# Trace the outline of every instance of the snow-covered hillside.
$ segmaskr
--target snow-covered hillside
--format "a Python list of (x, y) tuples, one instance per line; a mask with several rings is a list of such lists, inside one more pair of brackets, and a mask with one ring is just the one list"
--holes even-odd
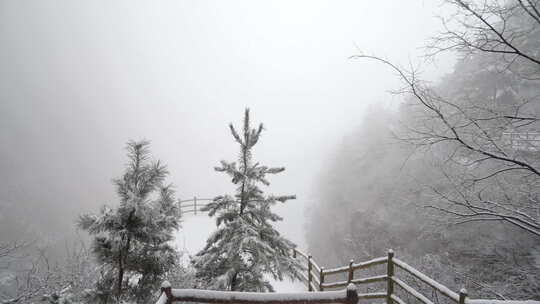
[[(188, 256), (197, 253), (204, 245), (208, 237), (215, 229), (215, 222), (205, 214), (192, 215), (194, 214), (188, 214), (183, 216), (182, 227), (177, 233), (176, 238), (176, 245), (178, 250), (187, 252), (188, 254), (184, 256), (184, 262), (188, 263)], [(282, 281), (283, 282), (271, 280), (271, 282), (277, 292), (306, 291), (306, 286), (301, 282), (292, 282), (288, 280)]]

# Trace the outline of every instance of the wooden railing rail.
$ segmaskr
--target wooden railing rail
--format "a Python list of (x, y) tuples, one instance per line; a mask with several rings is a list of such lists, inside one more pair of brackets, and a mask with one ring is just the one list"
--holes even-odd
[(312, 259), (311, 255), (303, 253), (303, 252), (293, 248), (293, 257), (296, 258), (300, 257), (304, 259), (304, 263), (306, 263), (307, 275), (302, 275), (302, 277), (305, 281), (308, 287), (308, 291), (324, 290), (320, 287), (322, 287), (324, 280), (324, 272), (321, 267), (316, 264)]
[(177, 302), (211, 303), (232, 304), (328, 304), (332, 303), (351, 304), (357, 304), (359, 299), (367, 299), (384, 298), (386, 294), (378, 293), (370, 293), (358, 294), (355, 285), (351, 284), (344, 290), (312, 293), (313, 292), (281, 293), (266, 293), (244, 292), (221, 291), (188, 289), (172, 289), (170, 283), (166, 281), (162, 283), (161, 294), (156, 304), (171, 304)]
[(199, 198), (195, 197), (193, 198), (192, 198), (184, 200), (179, 199), (178, 201), (179, 203), (190, 202), (194, 201), (196, 199), (198, 201), (213, 201), (213, 198)]
[(367, 261), (363, 262), (341, 267), (329, 269), (325, 269), (325, 275), (335, 274), (340, 273), (350, 272), (351, 267), (354, 272), (356, 270), (368, 268), (375, 265), (384, 264), (387, 262), (387, 257), (380, 257)]
[(411, 266), (400, 260), (395, 257), (393, 261), (396, 266), (408, 273), (432, 287), (438, 291), (443, 295), (449, 298), (458, 303), (459, 301), (459, 294), (451, 290), (445, 286), (439, 283), (428, 277), (424, 274), (418, 271)]
[[(344, 287), (351, 283), (356, 284), (365, 284), (383, 281), (387, 281), (387, 276), (385, 275), (354, 279), (354, 270), (365, 269), (377, 265), (386, 263), (388, 258), (384, 257), (377, 258), (372, 260), (359, 263), (355, 263), (352, 259), (348, 266), (338, 267), (339, 268), (326, 269), (318, 265), (309, 254), (306, 254), (299, 250), (293, 248), (293, 257), (300, 257), (304, 259), (307, 266), (307, 275), (301, 275), (305, 281), (309, 291), (324, 291), (325, 288), (337, 288)], [(338, 274), (340, 273), (348, 273), (348, 281), (327, 282), (327, 276)]]
[(385, 275), (380, 275), (378, 276), (368, 277), (364, 278), (354, 279), (349, 282), (350, 281), (341, 281), (330, 283), (323, 283), (322, 286), (324, 288), (337, 288), (346, 286), (351, 283), (356, 284), (365, 284), (369, 283), (385, 281), (387, 280), (387, 276)]
[[(394, 257), (394, 252), (389, 250), (386, 257), (379, 257), (368, 261), (357, 263), (351, 260), (348, 265), (335, 268), (327, 269), (316, 264), (311, 255), (306, 254), (299, 250), (293, 248), (293, 258), (303, 258), (307, 266), (307, 271), (306, 275), (302, 275), (302, 279), (305, 281), (309, 291), (323, 291), (330, 288), (340, 288), (350, 285), (351, 283), (355, 285), (379, 282), (386, 282), (386, 291), (374, 293), (385, 299), (387, 304), (406, 304), (395, 292), (395, 286), (425, 304), (434, 304), (434, 302), (402, 280), (395, 273), (396, 267), (404, 271), (413, 277), (421, 281), (454, 302), (460, 304), (540, 304), (540, 301), (535, 301), (531, 300), (523, 301), (480, 299), (469, 299), (466, 289), (462, 289), (457, 293), (432, 279), (406, 263)], [(386, 264), (386, 274), (382, 274), (369, 277), (355, 278), (355, 270), (368, 269), (379, 264)], [(328, 276), (337, 274), (347, 274), (347, 280), (330, 282)]]
[[(432, 279), (406, 263), (394, 257), (394, 251), (388, 250), (387, 256), (375, 258), (371, 260), (357, 263), (352, 260), (345, 266), (327, 269), (318, 265), (311, 255), (293, 248), (292, 254), (293, 258), (302, 259), (307, 271), (299, 275), (306, 284), (308, 292), (303, 293), (279, 294), (273, 293), (267, 294), (261, 293), (227, 292), (200, 290), (182, 289), (175, 290), (165, 283), (162, 287), (162, 295), (156, 304), (169, 304), (175, 302), (187, 302), (237, 304), (259, 303), (264, 304), (315, 304), (332, 303), (355, 304), (358, 299), (372, 299), (377, 298), (386, 299), (386, 304), (406, 304), (394, 291), (395, 286), (425, 304), (435, 304), (430, 299), (397, 277), (395, 273), (396, 267), (429, 286), (454, 302), (460, 304), (540, 304), (540, 301), (529, 300), (525, 301), (478, 299), (469, 299), (466, 289), (462, 289), (457, 293)], [(192, 212), (196, 215), (206, 204), (201, 201), (210, 201), (214, 199), (193, 197), (194, 199), (178, 200), (179, 208), (182, 214)], [(376, 283), (377, 282), (386, 282), (386, 291), (362, 294), (357, 294), (355, 285)], [(386, 263), (386, 273), (369, 277), (355, 278), (355, 271), (369, 268)], [(347, 280), (331, 282), (328, 276), (347, 273)], [(324, 291), (325, 289), (347, 287), (347, 296), (343, 296), (345, 291)], [(349, 296), (353, 289), (356, 296), (356, 301), (351, 300)]]
[[(188, 199), (184, 200), (178, 199), (178, 204), (180, 212), (180, 216), (181, 215), (188, 213), (192, 213), (197, 214), (197, 212), (202, 212), (201, 208), (207, 205), (207, 203), (205, 203), (201, 204), (200, 202), (214, 201), (210, 198), (201, 198), (193, 197), (192, 199)], [(184, 210), (187, 208), (191, 208), (193, 209)], [(189, 203), (192, 202), (192, 204), (187, 204), (185, 203)]]

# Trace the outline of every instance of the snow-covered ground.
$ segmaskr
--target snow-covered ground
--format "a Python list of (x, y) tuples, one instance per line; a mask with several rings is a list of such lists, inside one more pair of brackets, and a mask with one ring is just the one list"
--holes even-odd
[[(205, 214), (200, 214), (196, 215), (191, 214), (183, 216), (182, 228), (178, 232), (176, 236), (176, 243), (177, 249), (187, 252), (190, 254), (194, 254), (203, 248), (207, 238), (215, 229), (215, 222)], [(271, 280), (271, 282), (277, 292), (285, 292), (306, 291), (306, 286), (300, 282), (292, 282), (288, 280), (278, 281)], [(187, 262), (187, 257), (185, 257), (184, 262)]]

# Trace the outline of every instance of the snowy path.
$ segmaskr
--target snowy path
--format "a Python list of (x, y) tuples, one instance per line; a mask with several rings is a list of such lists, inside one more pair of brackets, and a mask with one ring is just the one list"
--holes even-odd
[[(206, 215), (190, 215), (192, 214), (183, 216), (182, 228), (177, 232), (176, 239), (176, 243), (178, 250), (184, 250), (190, 254), (194, 254), (203, 247), (209, 235), (215, 230), (215, 222)], [(277, 292), (285, 292), (306, 291), (306, 288), (304, 284), (300, 282), (291, 282), (287, 280), (281, 281), (283, 282), (271, 280), (271, 283)]]

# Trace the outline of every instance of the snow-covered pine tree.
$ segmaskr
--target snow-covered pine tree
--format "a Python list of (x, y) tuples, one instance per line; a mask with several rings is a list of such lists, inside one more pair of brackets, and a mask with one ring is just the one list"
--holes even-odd
[(221, 166), (214, 169), (219, 172), (224, 172), (232, 178), (232, 183), (238, 186), (234, 196), (226, 195), (217, 197), (204, 208), (209, 212), (209, 216), (215, 216), (217, 229), (208, 239), (205, 247), (194, 258), (193, 263), (197, 271), (197, 277), (202, 287), (221, 290), (266, 292), (274, 290), (267, 279), (268, 275), (278, 280), (282, 280), (285, 275), (293, 279), (298, 278), (302, 267), (292, 256), (292, 250), (295, 246), (292, 242), (286, 239), (272, 226), (272, 222), (281, 221), (281, 217), (271, 211), (271, 207), (278, 202), (283, 202), (296, 197), (292, 195), (278, 196), (264, 194), (257, 184), (269, 185), (265, 175), (283, 172), (284, 168), (270, 168), (259, 164), (252, 160), (252, 149), (257, 143), (264, 126), (261, 123), (257, 129), (251, 129), (250, 122), (249, 109), (245, 109), (242, 136), (238, 133), (231, 123), (230, 128), (233, 137), (240, 146), (239, 164), (232, 162), (221, 161)]
[(165, 186), (163, 182), (168, 173), (165, 166), (158, 161), (151, 161), (149, 155), (149, 142), (145, 141), (135, 142), (130, 140), (127, 145), (129, 161), (124, 176), (114, 181), (120, 200), (119, 204), (115, 209), (104, 205), (98, 215), (89, 214), (81, 215), (78, 222), (79, 227), (94, 235), (93, 252), (101, 268), (101, 276), (92, 295), (92, 302), (109, 303), (119, 301), (134, 301), (138, 303), (147, 303), (150, 296), (158, 290), (163, 275), (177, 263), (177, 252), (168, 244), (173, 238), (173, 233), (179, 226), (179, 215), (171, 186)]

